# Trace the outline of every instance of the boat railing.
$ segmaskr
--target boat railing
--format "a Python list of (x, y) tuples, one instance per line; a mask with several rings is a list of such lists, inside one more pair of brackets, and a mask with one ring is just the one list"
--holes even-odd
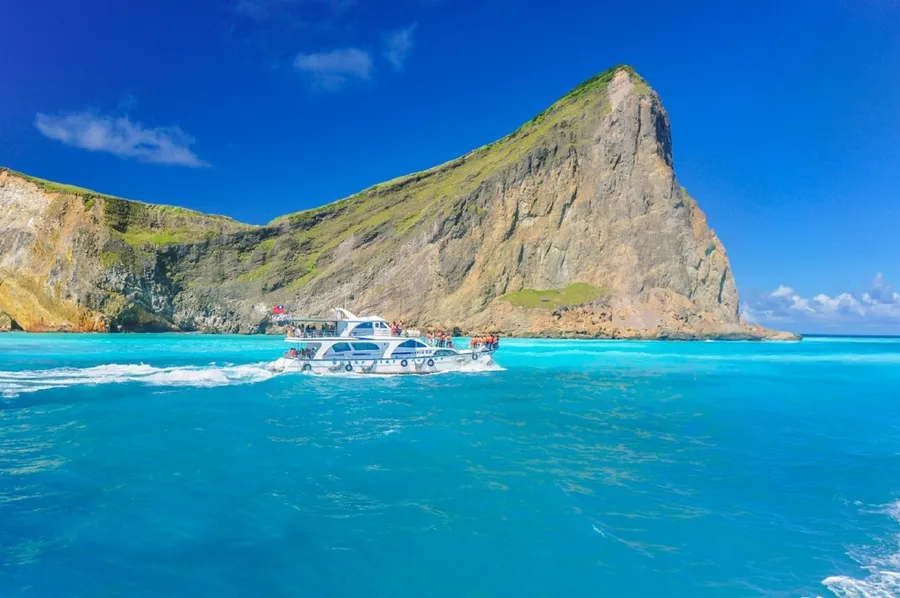
[(350, 332), (351, 337), (389, 337), (393, 336), (389, 330), (381, 329), (376, 328), (375, 330), (371, 329), (361, 330), (355, 329)]
[(338, 334), (335, 332), (306, 332), (296, 331), (288, 335), (293, 338), (310, 339), (333, 338)]

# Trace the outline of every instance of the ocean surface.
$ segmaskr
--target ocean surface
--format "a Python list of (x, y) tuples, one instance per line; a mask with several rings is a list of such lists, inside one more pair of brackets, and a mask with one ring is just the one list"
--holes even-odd
[(330, 597), (763, 596), (900, 596), (900, 339), (811, 338), (800, 343), (566, 341), (504, 340), (496, 360), (503, 369), (413, 377), (274, 375), (265, 367), (285, 349), (279, 338), (183, 335), (30, 335), (0, 334), (0, 596)]

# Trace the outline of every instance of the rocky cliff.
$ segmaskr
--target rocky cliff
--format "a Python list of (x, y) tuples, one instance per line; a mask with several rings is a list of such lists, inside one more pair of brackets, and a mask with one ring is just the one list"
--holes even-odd
[(179, 208), (144, 204), (40, 180), (0, 168), (0, 313), (24, 330), (191, 330), (252, 333), (266, 331), (269, 306), (282, 302), (297, 313), (322, 314), (335, 305), (400, 319), (417, 326), (459, 327), (463, 332), (496, 329), (508, 335), (581, 336), (644, 338), (764, 338), (774, 334), (741, 321), (738, 296), (726, 253), (694, 200), (679, 186), (674, 174), (669, 120), (657, 94), (629, 67), (621, 66), (590, 79), (509, 136), (436, 168), (381, 184), (330, 205), (281, 217), (265, 226), (252, 226)]

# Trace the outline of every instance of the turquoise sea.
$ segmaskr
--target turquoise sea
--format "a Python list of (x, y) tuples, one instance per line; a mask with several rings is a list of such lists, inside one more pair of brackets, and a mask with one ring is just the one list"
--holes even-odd
[(900, 596), (900, 339), (811, 338), (800, 343), (695, 343), (505, 340), (496, 358), (502, 370), (409, 377), (274, 375), (265, 368), (285, 347), (279, 338), (187, 335), (30, 335), (0, 334), (0, 596), (79, 597), (239, 597), (852, 596)]

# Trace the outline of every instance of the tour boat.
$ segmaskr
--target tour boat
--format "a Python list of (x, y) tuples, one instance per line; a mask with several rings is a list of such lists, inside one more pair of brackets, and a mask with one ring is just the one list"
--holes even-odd
[(290, 331), (285, 341), (292, 346), (283, 356), (272, 364), (272, 369), (282, 372), (381, 374), (423, 374), (470, 369), (480, 369), (494, 364), (493, 355), (497, 348), (496, 343), (463, 350), (445, 346), (435, 346), (413, 330), (394, 331), (385, 319), (377, 316), (357, 316), (343, 308), (332, 309), (334, 317), (329, 319), (301, 318), (280, 314), (275, 319), (276, 323), (288, 326)]

